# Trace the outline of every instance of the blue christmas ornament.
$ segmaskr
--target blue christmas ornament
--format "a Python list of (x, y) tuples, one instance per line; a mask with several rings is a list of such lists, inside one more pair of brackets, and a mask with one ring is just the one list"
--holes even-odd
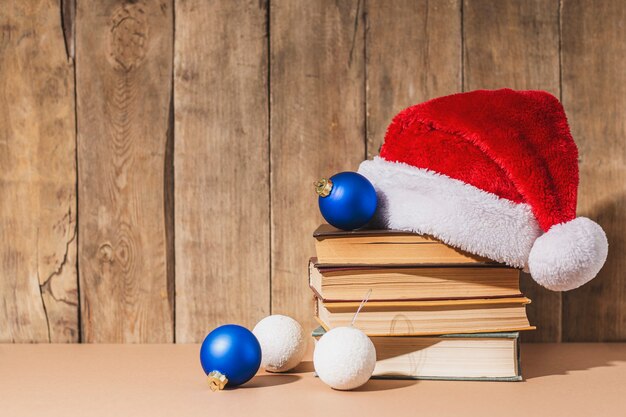
[(352, 230), (364, 227), (372, 218), (377, 208), (377, 196), (374, 188), (367, 178), (355, 172), (341, 172), (327, 179), (323, 178), (314, 185), (319, 196), (318, 200), (321, 213), (328, 223), (340, 229), (347, 230)]
[(243, 384), (252, 378), (259, 369), (261, 361), (261, 348), (258, 341), (251, 331), (239, 325), (230, 324), (219, 327), (210, 332), (203, 341), (200, 351), (200, 360), (204, 371), (208, 377), (210, 388), (214, 391), (223, 389), (227, 383), (229, 387)]

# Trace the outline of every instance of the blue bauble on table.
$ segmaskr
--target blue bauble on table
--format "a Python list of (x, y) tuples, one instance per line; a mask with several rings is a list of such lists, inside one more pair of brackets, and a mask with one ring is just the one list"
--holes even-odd
[(203, 341), (200, 351), (200, 360), (204, 371), (209, 378), (209, 383), (212, 390), (223, 389), (226, 384), (231, 387), (243, 384), (252, 378), (259, 369), (261, 361), (261, 348), (258, 341), (251, 331), (239, 325), (230, 324), (219, 327), (210, 332)]
[(319, 196), (318, 200), (321, 213), (328, 223), (342, 230), (354, 230), (365, 226), (373, 217), (377, 207), (377, 196), (374, 188), (367, 178), (355, 172), (342, 172), (332, 176), (328, 179), (324, 178), (315, 183), (316, 190)]

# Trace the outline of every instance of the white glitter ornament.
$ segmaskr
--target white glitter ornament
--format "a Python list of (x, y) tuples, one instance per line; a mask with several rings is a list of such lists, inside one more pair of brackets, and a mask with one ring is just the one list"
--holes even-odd
[(324, 334), (316, 344), (313, 361), (315, 370), (319, 378), (332, 388), (340, 390), (351, 390), (364, 384), (371, 378), (376, 362), (376, 352), (373, 343), (362, 331), (354, 327), (337, 327)]
[(298, 322), (290, 317), (282, 315), (271, 315), (258, 322), (253, 331), (261, 346), (262, 356), (261, 366), (270, 372), (285, 372), (297, 366), (301, 361), (305, 353), (307, 345), (307, 339), (303, 328)]

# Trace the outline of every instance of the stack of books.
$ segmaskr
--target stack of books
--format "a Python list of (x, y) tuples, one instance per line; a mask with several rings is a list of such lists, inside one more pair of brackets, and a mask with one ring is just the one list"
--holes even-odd
[(373, 377), (382, 378), (500, 380), (509, 381), (521, 380), (519, 361), (519, 331), (535, 329), (528, 321), (525, 307), (530, 301), (521, 294), (519, 284), (520, 271), (458, 250), (430, 237), (410, 233), (385, 230), (364, 230), (345, 232), (324, 224), (314, 232), (317, 256), (309, 262), (309, 284), (315, 295), (315, 316), (321, 326), (312, 333), (317, 339), (330, 329), (350, 325), (357, 309), (369, 292), (369, 298), (353, 324), (370, 337), (376, 348), (377, 362)]

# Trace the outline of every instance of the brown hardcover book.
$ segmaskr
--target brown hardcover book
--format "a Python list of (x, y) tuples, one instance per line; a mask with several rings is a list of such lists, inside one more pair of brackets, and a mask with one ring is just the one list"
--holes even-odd
[(317, 265), (317, 260), (313, 257), (309, 263), (309, 285), (318, 297), (326, 301), (360, 301), (368, 291), (372, 290), (369, 301), (407, 300), (452, 299), (506, 297), (520, 296), (519, 279), (520, 271), (503, 265), (487, 266), (478, 265), (462, 266), (376, 266), (324, 267)]
[[(525, 306), (531, 301), (524, 297), (458, 300), (413, 301), (368, 301), (360, 312), (354, 325), (369, 336), (411, 336), (462, 333), (505, 332), (535, 329), (528, 321)], [(316, 318), (326, 330), (342, 326), (349, 326), (360, 303), (356, 302), (325, 302), (318, 298), (316, 304)]]
[(342, 231), (324, 223), (314, 233), (318, 261), (320, 265), (395, 265), (438, 264), (495, 264), (491, 260), (467, 253), (447, 245), (431, 237), (411, 233), (389, 230), (370, 230)]

